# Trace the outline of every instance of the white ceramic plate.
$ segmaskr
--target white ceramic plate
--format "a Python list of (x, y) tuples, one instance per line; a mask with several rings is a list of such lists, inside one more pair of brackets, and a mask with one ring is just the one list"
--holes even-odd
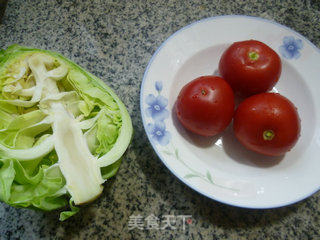
[[(297, 202), (309, 196), (320, 189), (320, 96), (320, 51), (307, 39), (290, 29), (274, 22), (259, 18), (243, 16), (220, 16), (206, 19), (196, 22), (181, 29), (167, 39), (159, 48), (153, 56), (146, 70), (141, 88), (141, 94), (140, 98), (143, 123), (149, 139), (155, 151), (166, 166), (182, 181), (190, 187), (208, 197), (218, 201), (240, 207), (255, 208), (271, 208), (283, 206)], [(177, 95), (184, 85), (198, 76), (216, 74), (219, 59), (224, 50), (234, 41), (254, 39), (264, 42), (276, 51), (282, 58), (282, 72), (281, 77), (274, 89), (291, 100), (297, 107), (302, 123), (301, 136), (296, 146), (283, 157), (278, 158), (266, 157), (246, 150), (239, 144), (233, 135), (230, 127), (220, 136), (208, 139), (197, 136), (186, 131), (175, 119), (175, 115), (172, 111)]]

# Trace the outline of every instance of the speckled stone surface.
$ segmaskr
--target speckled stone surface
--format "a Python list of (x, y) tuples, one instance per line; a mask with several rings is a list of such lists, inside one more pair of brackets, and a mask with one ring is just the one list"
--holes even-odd
[[(21, 0), (10, 0), (0, 30), (0, 47), (4, 48), (13, 43), (58, 51), (81, 65), (102, 79), (113, 88), (127, 106), (132, 118), (135, 131), (134, 138), (116, 177), (108, 182), (101, 197), (91, 205), (84, 207), (80, 213), (66, 222), (59, 222), (57, 212), (45, 213), (23, 209), (17, 209), (0, 203), (0, 239), (176, 239), (320, 239), (320, 192), (306, 200), (288, 207), (270, 210), (254, 210), (242, 209), (224, 205), (208, 199), (188, 188), (169, 172), (157, 157), (148, 141), (143, 129), (139, 107), (139, 89), (146, 66), (152, 55), (162, 42), (181, 27), (200, 19), (217, 15), (240, 14), (258, 16), (274, 20), (299, 32), (320, 48), (320, 0), (270, 1), (245, 0), (185, 1), (108, 1), (99, 0), (89, 1), (73, 1), (53, 0), (49, 1)], [(128, 229), (129, 216), (139, 214), (145, 217), (151, 214), (160, 217), (166, 215), (192, 215), (192, 222), (184, 231), (181, 227), (176, 230), (152, 230)]]

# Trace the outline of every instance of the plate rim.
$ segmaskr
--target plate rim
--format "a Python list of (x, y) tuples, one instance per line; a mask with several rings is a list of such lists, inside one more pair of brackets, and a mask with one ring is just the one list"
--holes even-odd
[(147, 134), (146, 123), (147, 125), (143, 112), (143, 95), (144, 85), (146, 81), (146, 77), (153, 62), (156, 57), (161, 50), (170, 40), (181, 32), (197, 24), (205, 22), (219, 19), (224, 18), (245, 18), (268, 23), (272, 24), (285, 29), (289, 31), (298, 36), (305, 41), (319, 53), (320, 53), (320, 49), (308, 39), (298, 32), (292, 29), (273, 20), (266, 19), (261, 17), (244, 15), (219, 15), (201, 19), (193, 22), (179, 29), (163, 41), (153, 54), (148, 63), (142, 79), (142, 82), (140, 88), (140, 111), (144, 130), (151, 145), (153, 149), (156, 153), (158, 157), (161, 161), (171, 173), (183, 183), (194, 191), (199, 193), (204, 196), (215, 201), (235, 207), (250, 209), (270, 209), (279, 208), (292, 205), (308, 198), (320, 190), (320, 186), (314, 191), (306, 195), (289, 202), (284, 203), (258, 207), (232, 203), (226, 200), (222, 200), (218, 199), (202, 190), (195, 187), (188, 183), (188, 181), (181, 176), (163, 160), (164, 156), (160, 153), (152, 140), (149, 134)]

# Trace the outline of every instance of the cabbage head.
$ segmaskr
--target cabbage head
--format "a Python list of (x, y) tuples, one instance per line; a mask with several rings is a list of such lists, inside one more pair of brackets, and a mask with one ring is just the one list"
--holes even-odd
[(13, 206), (38, 209), (49, 211), (69, 205), (70, 209), (60, 213), (60, 220), (65, 220), (79, 211), (78, 205), (87, 203), (97, 198), (103, 190), (103, 183), (117, 172), (121, 162), (121, 158), (128, 146), (132, 136), (132, 125), (130, 117), (124, 105), (114, 92), (99, 79), (70, 60), (55, 52), (13, 45), (0, 52), (0, 200)]

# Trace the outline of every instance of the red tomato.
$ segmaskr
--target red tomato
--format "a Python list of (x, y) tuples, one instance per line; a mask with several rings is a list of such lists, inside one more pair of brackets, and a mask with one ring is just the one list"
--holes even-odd
[(178, 97), (176, 104), (176, 113), (179, 120), (185, 128), (197, 134), (204, 136), (212, 136), (217, 134), (224, 130), (229, 124), (231, 122), (234, 111), (234, 95), (232, 90), (228, 83), (221, 78), (216, 76), (202, 76), (190, 82), (182, 88)]
[(235, 42), (223, 53), (219, 63), (219, 71), (221, 75), (232, 87), (236, 94), (243, 96), (248, 96), (268, 91), (277, 83), (281, 73), (281, 60), (277, 53), (265, 44), (255, 40), (247, 40), (249, 41)]
[(300, 135), (300, 120), (295, 106), (287, 98), (275, 93), (262, 93), (250, 97), (244, 100), (238, 107), (235, 113), (233, 125), (234, 131), (237, 138), (246, 148), (265, 155), (274, 156), (283, 155), (295, 145)]

